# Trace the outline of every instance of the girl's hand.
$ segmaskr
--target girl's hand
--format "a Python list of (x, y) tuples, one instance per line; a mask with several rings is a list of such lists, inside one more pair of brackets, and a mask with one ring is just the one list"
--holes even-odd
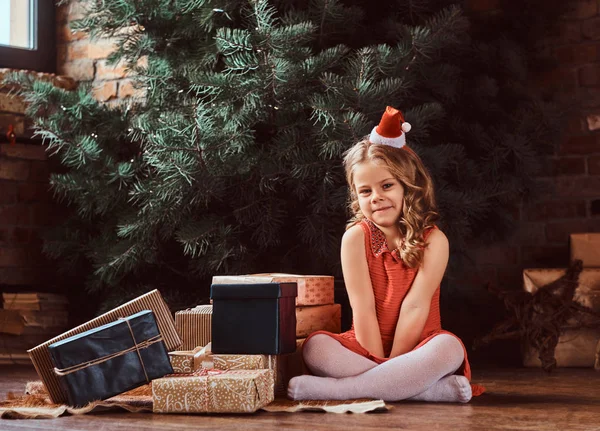
[(353, 320), (356, 337), (360, 345), (376, 356), (383, 357), (383, 346), (376, 313), (375, 302), (368, 266), (366, 259), (365, 238), (361, 225), (355, 225), (346, 231), (342, 239), (341, 252), (341, 260), (344, 279), (353, 313)]

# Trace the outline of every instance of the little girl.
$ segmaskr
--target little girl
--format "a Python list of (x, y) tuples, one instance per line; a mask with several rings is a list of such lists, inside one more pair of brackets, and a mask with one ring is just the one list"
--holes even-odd
[(438, 218), (432, 181), (420, 158), (406, 145), (405, 136), (411, 125), (404, 122), (402, 112), (388, 106), (381, 121), (368, 138), (356, 144), (346, 153), (344, 161), (354, 215), (342, 239), (341, 260), (345, 283), (353, 313), (353, 324), (350, 330), (341, 334), (318, 331), (309, 336), (303, 346), (304, 361), (313, 374), (294, 377), (289, 383), (288, 394), (293, 400), (375, 398), (388, 401), (409, 400), (444, 402), (468, 402), (472, 396), (483, 392), (483, 388), (469, 383), (471, 373), (464, 346), (457, 336), (441, 328), (439, 304), (439, 287), (448, 262), (449, 248), (447, 237), (434, 225)]

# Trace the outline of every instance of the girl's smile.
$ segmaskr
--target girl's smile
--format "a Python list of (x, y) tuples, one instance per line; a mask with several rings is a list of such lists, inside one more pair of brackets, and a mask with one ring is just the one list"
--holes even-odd
[(373, 213), (377, 212), (380, 212), (385, 211), (394, 207), (390, 206), (387, 206), (389, 207), (386, 207), (378, 209), (374, 209)]
[(372, 221), (385, 233), (388, 240), (397, 240), (398, 236), (397, 223), (402, 213), (404, 197), (404, 189), (402, 185), (383, 164), (368, 161), (355, 166), (353, 177), (355, 192), (358, 197), (359, 206), (364, 216)]

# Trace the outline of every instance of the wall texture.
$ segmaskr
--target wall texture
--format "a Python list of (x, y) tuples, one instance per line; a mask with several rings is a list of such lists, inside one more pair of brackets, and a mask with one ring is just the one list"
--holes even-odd
[[(545, 167), (543, 175), (538, 179), (546, 191), (537, 196), (535, 201), (520, 205), (518, 213), (520, 227), (509, 240), (504, 243), (476, 250), (472, 253), (474, 265), (470, 266), (466, 280), (482, 284), (489, 282), (503, 288), (514, 288), (521, 285), (521, 269), (535, 267), (566, 267), (569, 262), (569, 234), (579, 232), (600, 232), (600, 0), (579, 0), (574, 3), (574, 9), (563, 17), (555, 34), (538, 46), (540, 50), (555, 59), (558, 67), (533, 74), (530, 78), (532, 88), (540, 91), (553, 90), (557, 92), (557, 100), (564, 103), (568, 112), (562, 120), (564, 135), (557, 151), (544, 160)], [(500, 1), (494, 0), (470, 0), (469, 4), (472, 9), (480, 13), (492, 13)]]
[[(30, 141), (31, 133), (29, 123), (24, 114), (26, 105), (21, 100), (10, 94), (11, 88), (0, 88), (0, 132), (2, 139), (0, 143), (0, 287), (11, 286), (42, 286), (54, 288), (54, 265), (43, 257), (41, 235), (45, 229), (56, 223), (64, 212), (61, 206), (53, 202), (49, 187), (48, 179), (51, 166), (44, 147), (37, 143)], [(56, 85), (65, 88), (74, 88), (76, 84), (72, 79), (44, 74), (36, 74), (39, 78), (52, 80)], [(18, 143), (7, 143), (6, 133), (11, 124)], [(0, 68), (0, 82), (8, 70)]]
[[(560, 100), (568, 103), (571, 112), (563, 119), (565, 135), (558, 151), (545, 160), (545, 173), (538, 179), (552, 190), (538, 196), (537, 202), (519, 206), (518, 215), (520, 227), (507, 242), (472, 251), (473, 263), (464, 274), (464, 283), (479, 286), (489, 283), (505, 288), (519, 288), (522, 269), (528, 267), (559, 267), (568, 265), (568, 237), (570, 233), (600, 231), (600, 0), (580, 0), (573, 11), (564, 17), (560, 24), (560, 31), (541, 47), (558, 61), (559, 67), (551, 72), (544, 72), (531, 77), (532, 87), (558, 90)], [(70, 31), (69, 23), (83, 16), (84, 9), (80, 0), (72, 0), (69, 4), (59, 7), (57, 15), (57, 62), (58, 72), (80, 82), (90, 82), (98, 99), (112, 104), (138, 95), (123, 65), (108, 66), (106, 58), (112, 49), (112, 42), (108, 40), (90, 41), (84, 34)], [(12, 182), (0, 199), (0, 221), (5, 220), (0, 231), (0, 241), (6, 245), (8, 236), (16, 242), (21, 230), (5, 229), (17, 216), (5, 214), (7, 205), (15, 205), (22, 199), (16, 197), (25, 184), (43, 182), (46, 176), (42, 150), (29, 150), (21, 152), (3, 145), (1, 154), (0, 180)], [(22, 109), (17, 101), (9, 102), (0, 93), (0, 128), (12, 121), (23, 136), (27, 135)], [(500, 0), (467, 0), (467, 7), (474, 13), (492, 13), (498, 6)], [(0, 283), (25, 284), (25, 279), (13, 278), (0, 278)], [(8, 258), (0, 252), (0, 268), (13, 258)], [(474, 288), (475, 295), (486, 296), (485, 290)], [(34, 216), (34, 210), (30, 208), (30, 215), (21, 220)]]
[(73, 0), (69, 3), (57, 8), (57, 70), (59, 74), (63, 74), (81, 82), (92, 82), (94, 93), (97, 99), (106, 102), (126, 99), (136, 95), (138, 90), (134, 89), (131, 81), (128, 77), (125, 67), (121, 64), (112, 66), (107, 64), (107, 56), (112, 52), (114, 44), (111, 39), (90, 40), (85, 33), (72, 31), (69, 26), (70, 22), (83, 17), (85, 10), (83, 1)]

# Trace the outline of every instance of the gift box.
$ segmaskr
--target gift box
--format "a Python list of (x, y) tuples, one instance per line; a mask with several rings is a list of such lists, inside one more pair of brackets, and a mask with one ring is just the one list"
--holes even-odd
[(316, 331), (322, 330), (334, 333), (339, 333), (341, 329), (341, 304), (326, 305), (306, 307), (296, 307), (296, 338), (304, 338)]
[[(594, 367), (596, 360), (596, 347), (600, 341), (600, 331), (590, 329), (583, 328), (575, 330), (565, 330), (560, 336), (554, 352), (554, 356), (558, 367)], [(531, 347), (525, 347), (523, 350), (523, 365), (527, 367), (541, 367), (541, 361), (539, 358), (539, 351)]]
[(147, 310), (53, 343), (48, 346), (61, 386), (67, 394), (68, 405), (82, 407), (92, 401), (103, 400), (148, 383), (152, 380), (173, 372), (163, 339), (159, 332), (153, 312)]
[(192, 350), (199, 346), (204, 346), (211, 342), (212, 322), (212, 316), (213, 310), (212, 305), (200, 305), (194, 308), (179, 311), (175, 313), (175, 327), (182, 340), (181, 350)]
[(276, 395), (284, 395), (286, 391), (283, 381), (285, 355), (251, 355), (215, 354), (211, 352), (211, 343), (204, 347), (198, 347), (192, 351), (179, 351), (169, 352), (169, 356), (174, 373), (189, 374), (203, 369), (228, 370), (246, 370), (269, 369), (274, 372), (275, 386), (275, 391)]
[(47, 341), (27, 351), (39, 376), (44, 383), (53, 402), (57, 404), (64, 404), (68, 399), (67, 394), (59, 383), (58, 377), (54, 372), (54, 368), (48, 348), (49, 345), (72, 336), (134, 314), (144, 310), (150, 310), (154, 312), (155, 317), (159, 332), (163, 338), (167, 350), (175, 350), (182, 344), (175, 328), (173, 318), (169, 309), (158, 290), (153, 290), (94, 319)]
[[(574, 293), (573, 301), (597, 311), (600, 311), (600, 269), (584, 268), (579, 276), (578, 285)], [(524, 269), (523, 274), (524, 289), (528, 292), (534, 293), (540, 288), (549, 284), (557, 280), (566, 274), (566, 269)]]
[(153, 413), (251, 413), (272, 402), (274, 398), (274, 379), (272, 370), (262, 370), (243, 370), (233, 371), (205, 370), (197, 375), (171, 376), (152, 381)]
[(211, 285), (211, 297), (213, 301), (212, 344), (212, 352), (222, 354), (280, 354), (291, 353), (295, 350), (296, 328), (295, 300), (297, 288), (295, 283), (266, 283), (268, 284), (243, 285)]
[(263, 274), (257, 274), (233, 276), (217, 276), (213, 277), (212, 284), (252, 284), (275, 283), (284, 283), (293, 282), (297, 284), (297, 291), (296, 306), (306, 306), (334, 304), (334, 276), (312, 275), (302, 275), (275, 273), (265, 273)]
[[(560, 336), (555, 351), (555, 357), (558, 367), (592, 367), (595, 363), (595, 347), (600, 339), (600, 330), (594, 329), (581, 328), (576, 330), (565, 330)], [(600, 269), (583, 269), (579, 276), (578, 283), (574, 293), (573, 300), (578, 303), (596, 311), (600, 311)], [(524, 290), (533, 294), (539, 289), (557, 280), (566, 274), (566, 269), (524, 269), (523, 274)], [(523, 365), (527, 367), (541, 367), (538, 350), (530, 347), (523, 347)]]
[(600, 267), (600, 233), (579, 233), (579, 234), (570, 234), (570, 252), (571, 262), (577, 259), (582, 260), (584, 268), (596, 267)]
[(306, 365), (303, 359), (302, 353), (302, 349), (305, 339), (296, 339), (296, 352), (286, 355), (285, 354), (286, 361), (285, 368), (283, 369), (282, 384), (287, 388), (289, 381), (293, 377), (305, 374), (311, 374)]
[(189, 374), (199, 370), (202, 368), (202, 360), (206, 357), (201, 346), (191, 351), (177, 351), (169, 352), (168, 354), (171, 365), (175, 374)]

